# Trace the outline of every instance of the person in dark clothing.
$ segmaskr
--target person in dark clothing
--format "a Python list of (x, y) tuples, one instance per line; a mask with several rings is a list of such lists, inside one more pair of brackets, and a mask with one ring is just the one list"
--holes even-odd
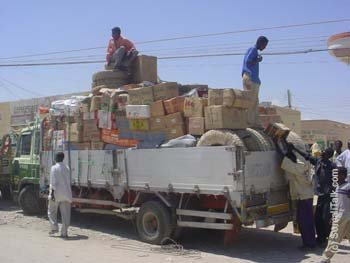
[(323, 245), (327, 244), (327, 239), (330, 233), (331, 229), (331, 216), (330, 209), (332, 186), (332, 170), (336, 168), (335, 164), (330, 161), (330, 159), (333, 155), (333, 150), (329, 148), (322, 152), (320, 158), (313, 157), (309, 154), (298, 149), (291, 145), (292, 149), (300, 154), (313, 165), (314, 165), (315, 169), (314, 181), (315, 183), (315, 193), (318, 197), (316, 208), (315, 217), (315, 224), (317, 236), (316, 240), (319, 245)]

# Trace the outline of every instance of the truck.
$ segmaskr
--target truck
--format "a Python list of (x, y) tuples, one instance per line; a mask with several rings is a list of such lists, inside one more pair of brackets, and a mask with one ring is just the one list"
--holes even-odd
[[(148, 243), (161, 244), (168, 238), (176, 238), (187, 228), (217, 229), (225, 231), (225, 240), (233, 239), (238, 235), (240, 227), (255, 224), (257, 228), (273, 225), (285, 225), (294, 218), (289, 196), (288, 185), (280, 168), (281, 157), (272, 140), (264, 131), (247, 128), (239, 130), (215, 130), (209, 131), (201, 137), (196, 147), (184, 147), (141, 149), (134, 148), (109, 150), (65, 150), (65, 163), (69, 166), (73, 199), (72, 207), (82, 213), (92, 213), (113, 215), (130, 220), (135, 220), (137, 231), (141, 240)], [(54, 163), (55, 151), (42, 151), (42, 126), (40, 121), (36, 121), (19, 133), (15, 156), (12, 162), (13, 191), (18, 197), (18, 202), (26, 214), (35, 214), (45, 209), (51, 167)], [(289, 136), (289, 141), (303, 141), (292, 131)]]

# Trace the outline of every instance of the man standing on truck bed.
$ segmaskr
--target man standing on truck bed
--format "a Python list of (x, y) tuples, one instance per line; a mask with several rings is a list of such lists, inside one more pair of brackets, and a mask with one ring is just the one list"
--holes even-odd
[(114, 27), (112, 30), (112, 37), (109, 41), (107, 51), (106, 59), (107, 63), (107, 67), (111, 67), (115, 70), (127, 71), (134, 59), (137, 57), (138, 53), (133, 43), (129, 40), (121, 36), (121, 29), (118, 27)]
[(48, 210), (48, 216), (50, 223), (51, 227), (51, 231), (48, 233), (51, 235), (58, 233), (57, 210), (60, 209), (61, 217), (62, 221), (61, 236), (63, 238), (67, 238), (68, 234), (67, 232), (70, 222), (71, 209), (72, 195), (71, 189), (70, 174), (68, 166), (63, 163), (64, 157), (64, 152), (57, 152), (55, 158), (56, 164), (51, 168), (50, 179), (50, 188)]
[(248, 124), (253, 127), (258, 127), (260, 122), (259, 119), (258, 107), (259, 101), (259, 89), (261, 83), (259, 77), (259, 64), (262, 60), (262, 56), (258, 54), (258, 50), (261, 51), (265, 49), (268, 43), (268, 39), (264, 36), (260, 36), (257, 40), (255, 46), (248, 49), (244, 57), (242, 71), (243, 85), (243, 89), (251, 92), (252, 99), (254, 102), (252, 106), (248, 110)]

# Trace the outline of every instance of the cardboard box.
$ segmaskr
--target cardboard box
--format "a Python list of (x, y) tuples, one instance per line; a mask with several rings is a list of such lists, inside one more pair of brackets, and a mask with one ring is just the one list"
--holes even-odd
[(144, 81), (149, 81), (153, 83), (157, 83), (157, 77), (158, 79), (157, 72), (157, 58), (153, 56), (149, 56), (141, 55), (136, 58), (136, 59), (132, 66), (132, 68), (133, 76), (132, 74), (133, 83), (140, 83)]
[(148, 131), (150, 129), (149, 120), (147, 119), (131, 119), (129, 120), (130, 130), (133, 131)]
[(151, 117), (151, 113), (150, 106), (148, 105), (127, 105), (126, 108), (126, 114), (127, 118), (132, 119), (147, 119)]
[[(64, 150), (64, 142), (66, 138), (66, 134), (65, 130), (54, 130), (56, 131), (52, 131), (52, 137), (51, 139), (49, 133), (47, 139), (49, 140), (45, 142), (45, 147), (51, 148), (54, 150)], [(50, 141), (52, 138), (52, 147)]]
[(177, 125), (170, 128), (168, 128), (165, 130), (167, 139), (168, 140), (172, 139), (185, 135), (184, 127), (183, 124), (179, 124), (181, 125)]
[(208, 94), (208, 104), (209, 106), (216, 105), (223, 105), (223, 89), (209, 89)]
[(155, 131), (162, 130), (166, 128), (166, 116), (157, 116), (159, 117), (154, 117), (150, 118), (150, 130)]
[(203, 135), (205, 132), (205, 118), (203, 117), (190, 117), (189, 120), (189, 133), (193, 135)]
[(98, 113), (98, 127), (101, 128), (108, 129), (112, 129), (112, 113), (110, 112), (103, 111), (99, 110)]
[(123, 147), (134, 147), (137, 145), (138, 141), (134, 139), (123, 139), (119, 138), (118, 131), (119, 130), (112, 130), (102, 129), (101, 133), (102, 135), (102, 141), (109, 144), (112, 144)]
[(247, 111), (239, 109), (226, 107), (216, 105), (218, 106), (211, 106), (205, 107), (205, 126), (206, 130), (215, 129), (242, 129), (248, 127), (247, 122)]
[(224, 89), (223, 92), (223, 106), (240, 108), (247, 109), (253, 106), (254, 102), (252, 99), (251, 92), (237, 89)]
[(164, 101), (164, 106), (166, 113), (166, 114), (170, 114), (178, 112), (183, 112), (184, 110), (184, 102), (185, 98), (183, 97), (177, 97), (167, 100)]
[(129, 105), (150, 105), (154, 100), (153, 91), (153, 87), (144, 87), (140, 88), (137, 88), (129, 90)]
[(154, 86), (153, 87), (154, 97), (154, 101), (161, 100), (167, 100), (179, 96), (179, 87), (178, 83), (174, 82), (166, 82), (158, 84)]
[(92, 132), (99, 131), (98, 124), (98, 123), (97, 119), (94, 119), (90, 120), (84, 120), (83, 123), (83, 131), (87, 133)]
[(129, 103), (129, 95), (127, 94), (121, 94), (116, 98), (117, 110), (121, 111), (125, 111), (126, 109), (126, 105), (130, 104)]
[(91, 101), (91, 105), (90, 110), (91, 112), (96, 110), (100, 110), (102, 98), (102, 96), (93, 96)]
[(90, 110), (91, 105), (86, 103), (83, 103), (82, 105), (81, 103), (80, 112), (85, 113), (85, 112), (89, 112)]
[(104, 148), (104, 142), (98, 141), (92, 141), (91, 144), (91, 150), (103, 150)]
[(160, 100), (153, 102), (151, 105), (151, 117), (163, 116), (165, 115), (165, 111), (164, 107), (163, 102), (162, 100)]
[(182, 113), (178, 112), (178, 113), (171, 114), (166, 116), (165, 121), (166, 127), (169, 128), (174, 126), (183, 125), (184, 121), (183, 118)]
[(98, 111), (94, 111), (96, 112), (84, 112), (83, 115), (83, 120), (97, 120), (98, 115)]
[(204, 115), (204, 107), (207, 106), (207, 100), (199, 97), (186, 97), (184, 103), (184, 116), (187, 117), (203, 117)]
[(282, 121), (280, 115), (276, 115), (278, 114), (274, 115), (259, 115), (260, 119), (260, 121), (263, 127), (266, 128), (267, 128), (270, 123), (281, 123)]
[(125, 117), (121, 116), (117, 116), (116, 119), (116, 128), (119, 129), (130, 129), (129, 120)]
[(81, 142), (82, 140), (82, 127), (80, 124), (76, 123), (71, 123), (70, 125), (66, 127), (66, 134), (65, 138), (67, 141), (74, 142)]

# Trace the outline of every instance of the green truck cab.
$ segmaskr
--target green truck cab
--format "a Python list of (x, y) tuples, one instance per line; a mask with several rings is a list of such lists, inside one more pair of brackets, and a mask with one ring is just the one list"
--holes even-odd
[(18, 202), (23, 210), (24, 213), (29, 214), (36, 214), (45, 208), (45, 201), (39, 198), (40, 186), (39, 188), (40, 168), (40, 161), (41, 137), (40, 122), (36, 121), (20, 131), (18, 137), (18, 141), (14, 157), (13, 156), (11, 173), (13, 185), (12, 186), (14, 196), (17, 196)]

